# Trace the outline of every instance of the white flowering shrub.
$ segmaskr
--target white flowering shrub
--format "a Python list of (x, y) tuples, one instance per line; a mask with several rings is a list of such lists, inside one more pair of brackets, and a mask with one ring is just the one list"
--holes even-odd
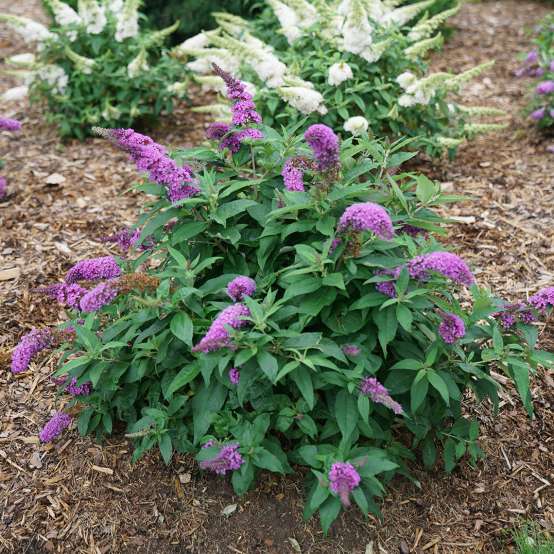
[(310, 120), (321, 120), (333, 127), (356, 133), (365, 132), (375, 135), (422, 137), (421, 144), (432, 154), (439, 154), (445, 147), (452, 148), (478, 133), (498, 129), (499, 125), (471, 120), (476, 115), (503, 115), (500, 111), (484, 108), (469, 112), (457, 103), (464, 84), (491, 66), (487, 63), (460, 74), (429, 73), (425, 58), (428, 52), (441, 46), (443, 39), (439, 28), (458, 10), (457, 6), (429, 14), (438, 2), (430, 0), (404, 5), (397, 1), (371, 0), (348, 0), (325, 2), (318, 0), (267, 0), (268, 9), (251, 23), (230, 14), (214, 14), (219, 24), (218, 29), (199, 34), (176, 47), (174, 55), (181, 58), (204, 86), (218, 89), (222, 82), (204, 77), (210, 70), (210, 63), (215, 62), (254, 84), (266, 110), (263, 114), (266, 121), (287, 122), (307, 116)]
[(9, 60), (23, 80), (24, 86), (4, 92), (3, 99), (8, 100), (29, 94), (32, 100), (46, 101), (48, 105), (47, 119), (57, 124), (62, 137), (85, 138), (93, 125), (124, 126), (154, 118), (161, 113), (172, 111), (174, 97), (183, 91), (170, 85), (183, 78), (184, 69), (163, 48), (163, 43), (177, 26), (155, 32), (140, 31), (139, 0), (112, 0), (101, 3), (96, 0), (79, 0), (77, 11), (61, 0), (44, 0), (54, 18), (49, 28), (29, 19), (0, 14), (0, 19), (18, 31), (26, 42), (36, 47), (36, 52), (17, 55)]

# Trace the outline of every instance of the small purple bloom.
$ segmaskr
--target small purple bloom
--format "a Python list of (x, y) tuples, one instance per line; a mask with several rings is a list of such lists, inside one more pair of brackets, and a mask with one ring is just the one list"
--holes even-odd
[(7, 181), (4, 177), (0, 176), (0, 200), (4, 198), (6, 196), (7, 192)]
[(40, 329), (33, 328), (30, 332), (23, 336), (18, 344), (12, 353), (11, 368), (12, 373), (17, 374), (25, 371), (28, 367), (33, 357), (37, 354), (51, 346), (53, 341), (52, 333), (47, 329)]
[(74, 396), (88, 396), (92, 389), (92, 382), (86, 382), (81, 385), (77, 385), (77, 378), (73, 376), (65, 391)]
[(411, 277), (420, 280), (427, 280), (431, 272), (440, 274), (448, 278), (457, 283), (469, 286), (476, 282), (474, 277), (466, 263), (459, 257), (449, 252), (442, 252), (440, 251), (418, 256), (409, 262), (408, 268)]
[(332, 241), (329, 251), (329, 254), (331, 254), (331, 256), (340, 245), (342, 243), (342, 239), (340, 238), (334, 238)]
[(543, 68), (539, 67), (540, 68), (535, 69), (533, 75), (538, 78), (538, 77), (542, 77), (544, 75), (545, 71)]
[(345, 462), (335, 462), (332, 466), (328, 474), (329, 483), (329, 487), (332, 492), (338, 495), (343, 505), (346, 507), (350, 506), (350, 492), (357, 487), (362, 479), (352, 464)]
[(237, 368), (231, 368), (229, 371), (229, 376), (228, 374), (231, 383), (235, 385), (238, 385), (240, 380), (240, 370)]
[(222, 150), (226, 148), (232, 153), (237, 153), (240, 149), (242, 141), (249, 139), (254, 140), (258, 140), (264, 138), (263, 133), (259, 129), (248, 128), (237, 131), (232, 131), (221, 139), (219, 147)]
[(554, 81), (550, 80), (546, 81), (544, 81), (540, 83), (539, 84), (536, 88), (536, 93), (540, 95), (544, 95), (553, 93), (554, 91)]
[(1, 118), (0, 116), (0, 130), (4, 130), (13, 132), (14, 131), (18, 131), (20, 130), (22, 126), (20, 122), (14, 119), (6, 118)]
[(38, 435), (42, 443), (51, 442), (56, 438), (70, 425), (72, 420), (71, 416), (62, 412), (57, 412), (46, 424)]
[(531, 119), (538, 121), (544, 118), (546, 114), (546, 109), (545, 107), (541, 107), (530, 114)]
[(65, 283), (57, 283), (37, 290), (44, 294), (45, 294), (54, 299), (60, 304), (75, 309), (80, 309), (80, 299), (89, 291), (77, 283), (73, 283), (69, 284)]
[(361, 350), (357, 345), (351, 344), (344, 344), (342, 348), (343, 353), (348, 356), (355, 357), (359, 355), (361, 351)]
[(231, 444), (223, 445), (215, 457), (210, 460), (204, 460), (199, 463), (200, 468), (204, 470), (210, 470), (220, 475), (224, 475), (229, 471), (239, 470), (244, 461), (241, 455), (238, 451), (239, 447), (238, 443)]
[(438, 332), (446, 344), (453, 344), (459, 339), (464, 337), (466, 331), (464, 321), (457, 315), (450, 313), (444, 313), (442, 316), (442, 321), (438, 328)]
[(225, 135), (229, 133), (231, 129), (230, 125), (224, 122), (212, 122), (206, 130), (206, 137), (210, 140), (221, 140)]
[(376, 271), (375, 275), (386, 275), (390, 276), (395, 279), (376, 283), (375, 287), (377, 291), (390, 297), (391, 298), (396, 298), (397, 294), (395, 284), (402, 270), (402, 267), (398, 267), (394, 269), (385, 269)]
[(230, 335), (227, 327), (234, 329), (238, 329), (244, 326), (248, 323), (244, 318), (250, 316), (250, 311), (245, 305), (238, 303), (229, 306), (219, 313), (202, 339), (192, 350), (194, 352), (202, 352), (206, 353), (226, 347), (231, 347)]
[[(116, 244), (123, 253), (127, 253), (140, 240), (141, 231), (138, 227), (134, 230), (125, 228), (112, 235), (107, 236), (100, 238), (101, 242)], [(151, 237), (147, 237), (139, 247), (139, 249), (143, 251), (148, 250), (153, 247), (155, 243)]]
[(360, 384), (360, 392), (365, 395), (370, 397), (373, 402), (381, 404), (392, 410), (397, 415), (403, 414), (403, 408), (399, 403), (392, 399), (387, 389), (374, 377), (365, 377)]
[(332, 129), (325, 125), (321, 124), (314, 124), (307, 129), (304, 135), (306, 141), (312, 150), (319, 170), (326, 171), (338, 167), (339, 163), (339, 139)]
[(554, 307), (554, 287), (548, 287), (541, 290), (534, 295), (529, 298), (529, 304), (534, 308), (539, 311), (544, 313), (548, 308)]
[(400, 233), (408, 234), (409, 235), (413, 237), (416, 237), (420, 235), (427, 235), (427, 234), (426, 230), (409, 224), (403, 224), (400, 229)]
[(249, 277), (243, 276), (239, 276), (234, 279), (228, 284), (227, 289), (227, 293), (230, 298), (235, 302), (239, 302), (243, 300), (246, 296), (250, 297), (253, 296), (256, 290), (256, 282)]
[(338, 228), (338, 232), (351, 231), (362, 231), (369, 230), (382, 239), (392, 239), (394, 235), (394, 231), (391, 219), (387, 212), (382, 206), (370, 202), (354, 204), (348, 207), (344, 212), (339, 221)]
[(101, 283), (91, 290), (86, 293), (80, 300), (80, 309), (86, 313), (96, 312), (104, 306), (112, 302), (118, 293), (117, 288), (112, 281), (107, 281)]
[(102, 279), (111, 279), (121, 275), (121, 269), (113, 256), (106, 256), (97, 258), (81, 260), (68, 271), (65, 278), (65, 282), (69, 284), (74, 283), (81, 280), (90, 281)]
[(531, 50), (527, 55), (525, 61), (526, 63), (533, 64), (538, 62), (538, 54), (537, 50)]
[(284, 165), (281, 174), (283, 178), (285, 187), (287, 190), (295, 192), (300, 192), (304, 191), (304, 183), (303, 179), (304, 175), (304, 170), (307, 169), (307, 165), (306, 161), (299, 157), (295, 157), (287, 160)]

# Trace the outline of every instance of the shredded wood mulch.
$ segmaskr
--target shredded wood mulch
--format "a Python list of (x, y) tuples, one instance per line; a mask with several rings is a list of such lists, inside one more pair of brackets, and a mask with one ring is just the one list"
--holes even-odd
[[(55, 445), (39, 445), (37, 434), (51, 411), (61, 406), (50, 377), (55, 360), (45, 359), (23, 375), (14, 376), (8, 371), (10, 350), (20, 335), (34, 326), (50, 325), (64, 318), (63, 311), (31, 291), (38, 286), (58, 280), (71, 264), (82, 258), (107, 252), (96, 239), (134, 221), (140, 207), (141, 195), (126, 192), (137, 176), (125, 156), (100, 139), (60, 144), (54, 130), (44, 123), (40, 107), (10, 104), (3, 115), (21, 118), (25, 128), (20, 134), (0, 136), (0, 156), (7, 160), (4, 174), (9, 175), (9, 196), (0, 206), (0, 552), (153, 553), (367, 553), (510, 552), (510, 529), (522, 519), (531, 519), (554, 535), (554, 374), (543, 371), (535, 377), (532, 391), (536, 412), (534, 419), (527, 418), (514, 391), (509, 386), (502, 394), (500, 415), (496, 418), (486, 404), (476, 411), (483, 429), (482, 446), (488, 456), (474, 468), (464, 464), (451, 475), (413, 468), (420, 487), (397, 478), (390, 484), (391, 492), (382, 505), (384, 521), (366, 520), (353, 510), (341, 517), (327, 538), (322, 535), (317, 521), (302, 521), (302, 478), (264, 475), (255, 490), (238, 499), (226, 480), (200, 473), (190, 457), (176, 457), (168, 468), (154, 452), (131, 466), (132, 444), (117, 436), (100, 445), (71, 431)], [(521, 115), (527, 84), (513, 78), (517, 54), (529, 48), (526, 33), (548, 11), (544, 5), (527, 0), (507, 0), (465, 5), (455, 20), (456, 34), (435, 61), (435, 69), (460, 70), (495, 57), (495, 69), (468, 86), (464, 94), (467, 105), (492, 105), (506, 109), (508, 128), (462, 147), (455, 162), (422, 162), (418, 167), (456, 192), (473, 196), (469, 201), (446, 208), (445, 214), (459, 218), (449, 238), (478, 271), (478, 280), (513, 300), (554, 282), (553, 178), (554, 156), (546, 151), (547, 142)], [(176, 146), (199, 142), (204, 122), (182, 105), (153, 136), (165, 144)], [(0, 29), (0, 58), (23, 51), (18, 37)], [(25, 0), (7, 6), (15, 13), (40, 18), (39, 1)], [(544, 346), (554, 348), (554, 333), (546, 328), (540, 337)], [(16, 85), (11, 77), (1, 75), (0, 90)]]

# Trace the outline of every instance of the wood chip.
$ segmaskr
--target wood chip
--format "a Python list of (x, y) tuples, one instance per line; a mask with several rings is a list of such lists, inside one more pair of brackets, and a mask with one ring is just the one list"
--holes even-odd
[(13, 268), (0, 270), (0, 281), (5, 281), (15, 279), (19, 277), (21, 272), (19, 267), (14, 267)]
[(109, 475), (113, 475), (114, 473), (113, 469), (110, 468), (93, 465), (91, 465), (91, 469), (100, 473), (106, 474)]

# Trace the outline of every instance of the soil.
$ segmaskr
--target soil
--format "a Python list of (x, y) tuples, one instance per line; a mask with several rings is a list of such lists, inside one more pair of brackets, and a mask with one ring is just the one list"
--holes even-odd
[[(131, 443), (117, 436), (100, 445), (71, 431), (56, 445), (39, 445), (37, 431), (56, 404), (55, 387), (49, 379), (55, 360), (48, 359), (20, 377), (7, 372), (11, 347), (32, 326), (51, 324), (64, 318), (63, 313), (32, 291), (35, 287), (58, 280), (77, 259), (107, 252), (97, 239), (133, 222), (140, 207), (140, 195), (127, 191), (137, 176), (125, 156), (100, 139), (60, 144), (54, 129), (44, 123), (40, 107), (23, 103), (6, 105), (4, 114), (23, 120), (23, 132), (0, 137), (0, 157), (7, 159), (4, 174), (9, 176), (9, 197), (0, 203), (0, 433), (0, 552), (53, 553), (284, 553), (510, 552), (510, 531), (521, 519), (532, 520), (554, 534), (554, 372), (541, 371), (535, 378), (532, 393), (537, 415), (527, 418), (515, 393), (508, 386), (502, 394), (500, 415), (496, 418), (486, 405), (478, 410), (486, 459), (473, 468), (465, 463), (451, 475), (412, 468), (420, 486), (396, 478), (382, 506), (383, 520), (365, 519), (353, 510), (344, 514), (325, 538), (316, 520), (302, 521), (302, 478), (264, 475), (255, 489), (239, 499), (225, 480), (201, 473), (189, 457), (176, 457), (167, 468), (153, 452), (134, 465), (130, 464)], [(442, 182), (447, 189), (472, 196), (469, 201), (451, 206), (444, 212), (455, 219), (448, 239), (477, 270), (479, 281), (514, 300), (554, 282), (553, 178), (554, 156), (545, 149), (551, 142), (539, 135), (522, 115), (528, 84), (513, 77), (518, 54), (528, 50), (528, 32), (547, 11), (546, 5), (526, 0), (506, 0), (465, 5), (453, 21), (456, 31), (434, 63), (435, 69), (460, 71), (488, 59), (497, 59), (494, 69), (468, 86), (463, 95), (466, 105), (493, 105), (506, 110), (507, 129), (462, 146), (455, 161), (419, 162), (419, 169)], [(153, 135), (169, 147), (199, 142), (204, 121), (183, 105)], [(0, 58), (24, 51), (18, 37), (0, 28)], [(7, 6), (14, 13), (42, 19), (38, 0), (24, 0)], [(554, 331), (542, 329), (542, 346), (554, 349)], [(11, 76), (0, 75), (0, 91), (16, 84)]]

